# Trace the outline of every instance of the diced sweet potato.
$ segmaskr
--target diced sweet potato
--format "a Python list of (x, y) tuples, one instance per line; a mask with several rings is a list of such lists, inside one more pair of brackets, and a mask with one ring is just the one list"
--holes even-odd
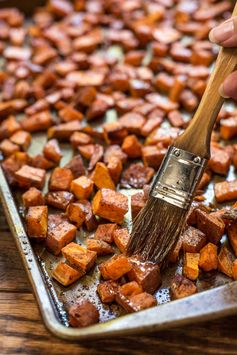
[(128, 273), (132, 268), (132, 266), (128, 258), (122, 255), (116, 255), (104, 262), (99, 265), (99, 269), (104, 280), (116, 280), (120, 278), (124, 275)]
[(184, 252), (193, 253), (198, 253), (203, 248), (206, 243), (206, 237), (204, 233), (199, 230), (191, 226), (187, 228), (182, 235), (182, 250), (183, 248)]
[(146, 94), (146, 98), (149, 103), (156, 104), (157, 108), (161, 109), (162, 110), (167, 113), (174, 110), (177, 110), (179, 106), (178, 103), (176, 103), (170, 100), (166, 97), (164, 97), (156, 93), (151, 93), (147, 95)]
[(83, 300), (81, 301), (75, 305), (70, 307), (69, 312), (69, 322), (72, 327), (84, 327), (89, 326), (95, 324), (99, 322), (99, 313), (95, 306), (89, 301), (87, 300)]
[(49, 190), (52, 191), (70, 191), (70, 189), (71, 183), (73, 179), (73, 175), (70, 169), (58, 167), (56, 168), (55, 168), (51, 175), (49, 183)]
[(95, 184), (99, 189), (104, 188), (108, 189), (115, 190), (115, 186), (113, 181), (109, 173), (108, 169), (104, 163), (102, 163), (98, 162), (93, 173), (92, 178)]
[(212, 147), (211, 150), (211, 157), (208, 163), (209, 166), (214, 173), (225, 175), (228, 173), (230, 167), (231, 161), (229, 154), (223, 149), (215, 147)]
[(159, 168), (163, 160), (163, 159), (167, 152), (167, 150), (166, 148), (162, 148), (160, 149), (155, 146), (151, 145), (153, 146), (146, 146), (142, 148), (142, 158), (145, 166), (147, 166), (155, 169), (156, 170)]
[(184, 257), (184, 261), (183, 272), (184, 276), (193, 281), (197, 279), (199, 275), (199, 262), (200, 254), (198, 253), (185, 253)]
[(178, 261), (180, 252), (182, 247), (182, 238), (181, 235), (173, 248), (170, 252), (168, 256), (168, 261), (172, 263), (176, 263)]
[(118, 288), (118, 284), (114, 281), (109, 280), (111, 281), (106, 281), (102, 283), (100, 283), (97, 287), (97, 292), (100, 298), (103, 303), (110, 303), (114, 302), (115, 298)]
[(47, 234), (47, 225), (48, 211), (48, 207), (46, 206), (32, 206), (31, 208), (30, 206), (26, 216), (27, 232), (28, 236), (31, 238), (40, 238), (45, 239)]
[(211, 214), (207, 214), (206, 212), (199, 209), (197, 209), (196, 212), (197, 224), (197, 228), (203, 232), (206, 236), (209, 242), (216, 244), (219, 242), (224, 233), (225, 227), (225, 225), (222, 219), (217, 217), (216, 216)]
[(98, 191), (93, 200), (92, 205), (93, 213), (112, 222), (120, 224), (123, 222), (125, 214), (128, 212), (128, 201), (127, 197), (120, 193), (109, 189), (102, 189)]
[(8, 138), (13, 135), (13, 134), (21, 129), (20, 123), (16, 120), (15, 116), (9, 116), (8, 118), (1, 122), (0, 129), (0, 139), (7, 138)]
[(42, 169), (36, 168), (26, 165), (23, 165), (17, 172), (16, 170), (15, 177), (17, 182), (19, 186), (24, 188), (35, 187), (41, 189), (43, 188), (45, 181), (46, 172)]
[(161, 72), (156, 76), (154, 80), (154, 84), (160, 91), (169, 92), (172, 87), (174, 84), (174, 78), (170, 75), (166, 74), (165, 72)]
[(25, 207), (36, 206), (44, 205), (44, 198), (41, 191), (34, 187), (32, 187), (22, 195), (22, 197), (23, 203)]
[(33, 167), (42, 169), (47, 170), (51, 169), (51, 168), (55, 167), (55, 163), (54, 162), (47, 159), (41, 154), (39, 154), (33, 157), (32, 156), (31, 164)]
[(156, 128), (160, 126), (163, 120), (163, 118), (162, 116), (157, 114), (156, 116), (150, 115), (144, 124), (141, 129), (141, 135), (146, 137), (147, 136)]
[(144, 207), (146, 200), (144, 193), (138, 192), (131, 196), (131, 202), (132, 218), (135, 218), (143, 207)]
[(104, 157), (104, 161), (107, 165), (108, 164), (111, 158), (114, 157), (118, 159), (123, 163), (125, 163), (127, 159), (127, 155), (124, 153), (119, 145), (110, 145), (105, 151)]
[(233, 180), (235, 181), (225, 181), (217, 183), (214, 185), (214, 189), (215, 197), (217, 202), (223, 202), (233, 200), (237, 198), (237, 180)]
[(104, 137), (107, 144), (121, 144), (123, 140), (128, 134), (127, 128), (124, 126), (119, 122), (115, 122), (111, 123), (107, 123), (103, 125), (103, 127)]
[(172, 299), (180, 299), (191, 295), (196, 293), (197, 292), (197, 288), (195, 284), (191, 281), (183, 276), (177, 274), (173, 280), (172, 279), (170, 290)]
[(226, 119), (222, 119), (220, 122), (220, 133), (222, 138), (226, 140), (228, 140), (236, 136), (237, 134), (237, 116), (235, 117), (230, 117)]
[(61, 121), (66, 122), (68, 122), (76, 120), (82, 121), (83, 117), (82, 113), (75, 109), (69, 105), (66, 106), (60, 110), (59, 110), (58, 114), (61, 119)]
[(79, 200), (84, 199), (89, 199), (90, 196), (93, 190), (93, 181), (87, 177), (85, 176), (81, 176), (71, 182), (71, 191)]
[(213, 270), (216, 270), (218, 266), (217, 247), (217, 246), (211, 243), (209, 243), (203, 247), (200, 251), (199, 267), (205, 271), (206, 272)]
[(96, 251), (97, 255), (104, 255), (113, 254), (115, 251), (110, 245), (102, 240), (94, 239), (87, 239), (86, 243), (88, 251), (89, 250)]
[(88, 167), (88, 171), (92, 171), (98, 162), (102, 160), (103, 156), (104, 150), (103, 146), (98, 144), (95, 144), (94, 147), (92, 154), (90, 158), (89, 166)]
[(132, 164), (123, 172), (121, 182), (121, 186), (127, 188), (132, 188), (130, 187), (138, 188), (142, 188), (144, 185), (149, 183), (154, 174), (154, 169), (149, 167), (145, 167), (143, 164), (139, 163), (134, 163), (136, 164)]
[(59, 163), (61, 159), (62, 155), (58, 142), (56, 139), (50, 139), (45, 145), (43, 151), (44, 156), (48, 159), (54, 161), (55, 163)]
[(47, 111), (43, 111), (38, 113), (37, 113), (29, 117), (23, 118), (20, 122), (22, 129), (26, 131), (31, 132), (42, 131), (48, 129), (53, 123), (51, 114)]
[(156, 305), (157, 303), (156, 299), (151, 295), (150, 294), (145, 292), (141, 293), (128, 297), (124, 296), (122, 293), (118, 292), (116, 296), (116, 301), (128, 312), (135, 312), (152, 307)]
[(124, 115), (119, 118), (119, 123), (131, 133), (140, 134), (142, 126), (145, 124), (145, 118), (141, 115), (140, 114), (131, 112)]
[(122, 228), (124, 229), (116, 229), (113, 233), (113, 239), (116, 245), (120, 251), (121, 253), (125, 253), (126, 251), (127, 246), (130, 236), (128, 231), (127, 228)]
[(131, 158), (137, 158), (141, 156), (141, 150), (142, 146), (141, 144), (135, 135), (130, 135), (125, 138), (122, 145), (122, 150)]
[(85, 200), (82, 200), (78, 203), (84, 206), (86, 214), (86, 217), (84, 222), (87, 230), (90, 232), (95, 230), (97, 228), (98, 224), (97, 220), (94, 215), (92, 211), (91, 203), (89, 201)]
[(119, 287), (118, 292), (122, 294), (127, 297), (129, 297), (138, 294), (142, 293), (143, 291), (142, 287), (135, 281), (131, 281), (131, 282), (126, 283)]
[(65, 220), (58, 221), (54, 221), (56, 222), (49, 221), (48, 226), (48, 232), (45, 245), (46, 245), (47, 250), (48, 250), (55, 255), (58, 255), (63, 247), (64, 247), (74, 239), (76, 234), (76, 227), (72, 224)]
[(113, 234), (118, 228), (119, 227), (115, 224), (103, 224), (99, 225), (95, 233), (94, 238), (95, 239), (102, 240), (106, 242), (107, 243), (111, 244), (113, 241)]
[(74, 132), (70, 138), (70, 141), (73, 147), (78, 147), (80, 145), (85, 145), (89, 144), (94, 143), (94, 142), (93, 138), (89, 135), (85, 133), (81, 132)]
[(11, 142), (15, 144), (16, 144), (22, 148), (22, 150), (27, 150), (31, 142), (31, 136), (29, 132), (23, 131), (22, 130), (14, 133), (10, 138)]
[(232, 223), (228, 224), (227, 228), (227, 232), (228, 238), (234, 252), (235, 256), (237, 256), (237, 226), (236, 222), (233, 221)]
[(79, 268), (81, 270), (86, 272), (90, 270), (94, 264), (96, 260), (97, 255), (96, 252), (88, 250), (77, 244), (72, 242), (63, 248), (62, 251), (63, 255), (70, 264), (74, 266)]
[(232, 269), (232, 265), (234, 260), (234, 256), (233, 255), (226, 246), (223, 245), (218, 256), (218, 270), (231, 278), (233, 277)]
[(48, 130), (48, 138), (50, 139), (55, 138), (63, 141), (68, 140), (69, 140), (72, 134), (76, 131), (80, 131), (82, 127), (80, 122), (78, 121), (73, 121), (71, 122), (63, 123), (56, 126), (50, 127)]
[(132, 263), (132, 268), (128, 273), (128, 277), (130, 281), (136, 281), (142, 288), (145, 291), (152, 294), (158, 289), (161, 283), (160, 269), (159, 266), (148, 261), (147, 262), (143, 262), (138, 259), (132, 258), (134, 259), (130, 259), (131, 265)]
[(186, 123), (185, 122), (182, 116), (179, 111), (175, 110), (176, 111), (172, 111), (168, 113), (168, 118), (172, 126), (177, 127), (184, 127), (182, 126)]
[(72, 203), (68, 205), (66, 211), (68, 217), (70, 221), (76, 224), (77, 228), (81, 227), (86, 218), (87, 211), (84, 205), (79, 203)]
[(12, 155), (4, 160), (1, 164), (9, 184), (12, 185), (16, 184), (15, 172), (21, 168), (23, 166), (30, 163), (32, 161), (31, 160), (27, 153), (21, 152), (17, 152)]
[(80, 154), (78, 154), (71, 159), (69, 163), (65, 165), (65, 168), (70, 169), (72, 171), (74, 179), (78, 178), (80, 176), (85, 175), (85, 169), (82, 158), (81, 158)]
[(50, 192), (46, 194), (45, 198), (47, 205), (60, 209), (64, 211), (65, 211), (68, 205), (74, 201), (74, 196), (70, 192), (64, 191), (57, 191), (55, 192)]
[(0, 151), (2, 152), (5, 157), (7, 157), (15, 153), (20, 151), (20, 147), (12, 142), (8, 139), (4, 139), (0, 144)]
[(237, 280), (237, 260), (235, 260), (232, 264), (232, 275), (234, 280)]
[(77, 270), (73, 268), (67, 264), (62, 262), (58, 263), (52, 273), (52, 277), (64, 286), (68, 286), (72, 284), (79, 279), (84, 275), (84, 272)]
[(205, 171), (198, 185), (198, 189), (202, 190), (203, 189), (208, 185), (211, 180), (211, 172), (207, 170), (208, 171)]
[(78, 93), (77, 102), (81, 105), (89, 107), (92, 103), (96, 98), (96, 89), (92, 86), (87, 86), (79, 89)]
[(107, 167), (108, 169), (109, 174), (116, 185), (116, 182), (117, 184), (119, 180), (122, 172), (123, 167), (122, 162), (120, 159), (115, 156), (112, 156), (109, 160)]
[(154, 145), (158, 143), (163, 143), (161, 144), (165, 147), (167, 147), (172, 144), (175, 139), (176, 139), (179, 133), (179, 129), (174, 127), (169, 128), (169, 129), (161, 127), (160, 127), (151, 132), (151, 133), (147, 138), (145, 142), (145, 145)]

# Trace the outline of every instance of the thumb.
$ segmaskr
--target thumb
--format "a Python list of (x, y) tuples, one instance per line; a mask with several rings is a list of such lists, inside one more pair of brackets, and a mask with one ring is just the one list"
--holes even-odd
[(237, 46), (237, 17), (234, 17), (224, 22), (218, 26), (212, 29), (209, 34), (209, 38), (211, 42), (216, 43), (222, 46), (227, 47), (232, 47)]

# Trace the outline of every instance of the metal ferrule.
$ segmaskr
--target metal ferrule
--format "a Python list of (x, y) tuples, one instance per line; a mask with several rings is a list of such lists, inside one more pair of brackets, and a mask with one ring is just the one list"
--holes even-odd
[(153, 182), (151, 191), (150, 193), (153, 197), (161, 199), (171, 204), (179, 207), (183, 209), (188, 209), (192, 201), (195, 190), (203, 174), (205, 168), (207, 164), (207, 160), (184, 150), (171, 146), (168, 151)]

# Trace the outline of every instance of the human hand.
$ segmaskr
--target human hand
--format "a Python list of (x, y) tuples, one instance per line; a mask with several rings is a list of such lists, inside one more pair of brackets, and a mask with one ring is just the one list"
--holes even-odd
[[(226, 47), (237, 47), (237, 17), (233, 17), (214, 28), (210, 31), (209, 38), (211, 42)], [(221, 86), (219, 91), (222, 96), (226, 98), (232, 98), (237, 100), (237, 70), (227, 77)]]

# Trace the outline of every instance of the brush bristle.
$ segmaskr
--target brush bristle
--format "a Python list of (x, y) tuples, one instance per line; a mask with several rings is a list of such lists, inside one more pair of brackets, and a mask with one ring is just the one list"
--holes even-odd
[(127, 250), (127, 255), (137, 255), (141, 256), (143, 260), (150, 260), (162, 264), (166, 261), (165, 259), (175, 244), (182, 231), (185, 221), (185, 217), (187, 210), (180, 208), (160, 199), (150, 196), (146, 204), (134, 220), (132, 231)]

